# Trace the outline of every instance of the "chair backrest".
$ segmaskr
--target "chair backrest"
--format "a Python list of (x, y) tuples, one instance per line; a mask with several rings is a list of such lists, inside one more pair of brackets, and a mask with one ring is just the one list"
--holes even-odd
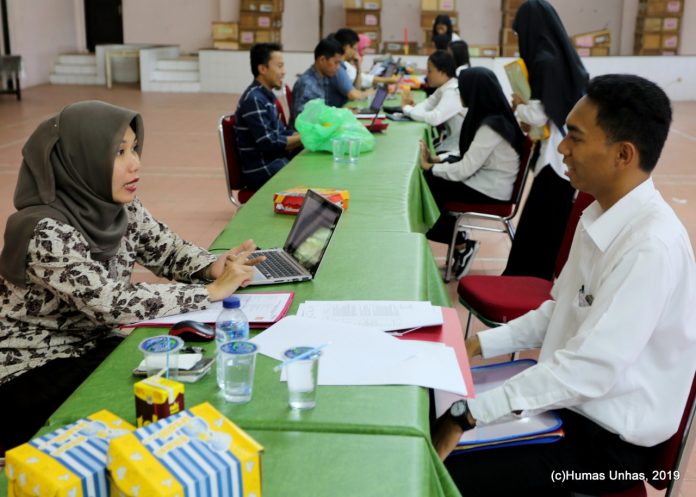
[(239, 190), (245, 187), (241, 172), (237, 148), (235, 127), (236, 121), (236, 117), (233, 113), (227, 115), (223, 115), (220, 119), (218, 128), (221, 147), (225, 174), (229, 191), (234, 190)]
[(566, 227), (561, 245), (555, 262), (554, 277), (558, 276), (563, 268), (567, 260), (575, 233), (576, 228), (583, 210), (594, 201), (594, 196), (583, 192), (579, 192), (574, 202)]
[(674, 471), (680, 470), (680, 478), (685, 478), (686, 466), (696, 434), (694, 430), (694, 417), (696, 409), (696, 375), (695, 375), (678, 430), (671, 438), (658, 445), (654, 471), (648, 476), (650, 484), (658, 490), (663, 490), (677, 483), (678, 478), (674, 477)]
[(511, 219), (515, 217), (518, 211), (525, 185), (531, 165), (530, 161), (534, 147), (534, 142), (525, 136), (522, 152), (520, 156), (520, 164), (515, 182), (513, 186), (513, 190), (510, 202), (514, 205), (509, 215), (505, 216), (506, 219)]

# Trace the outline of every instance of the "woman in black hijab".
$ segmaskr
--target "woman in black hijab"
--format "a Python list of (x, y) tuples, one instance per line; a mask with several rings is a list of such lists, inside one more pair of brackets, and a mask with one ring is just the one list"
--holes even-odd
[[(459, 150), (452, 154), (443, 154), (438, 157), (430, 157), (425, 143), (421, 142), (421, 165), (430, 188), (442, 213), (436, 223), (427, 233), (428, 239), (444, 243), (450, 243), (454, 227), (454, 218), (444, 212), (444, 204), (449, 201), (472, 203), (503, 203), (510, 200), (519, 165), (519, 158), (522, 152), (524, 137), (494, 73), (486, 68), (476, 67), (461, 71), (458, 80), (459, 90), (462, 102), (468, 109), (460, 135)], [(468, 270), (478, 247), (479, 242), (467, 239), (459, 233), (456, 243), (457, 252), (453, 271), (458, 279)]]
[(449, 43), (453, 41), (457, 41), (461, 40), (460, 36), (453, 31), (453, 27), (451, 19), (449, 15), (441, 14), (436, 16), (433, 24), (432, 35), (432, 40), (437, 50), (447, 50)]
[(520, 54), (528, 69), (531, 97), (529, 102), (523, 103), (519, 95), (513, 94), (513, 106), (517, 117), (525, 128), (533, 127), (546, 137), (537, 144), (537, 150), (532, 158), (535, 178), (529, 195), (523, 209), (504, 275), (533, 276), (552, 280), (556, 256), (562, 240), (575, 193), (565, 174), (565, 167), (557, 148), (565, 133), (565, 118), (575, 104), (584, 94), (588, 79), (588, 75), (571, 42), (556, 11), (546, 0), (528, 0), (519, 8), (512, 27), (518, 35)]
[[(251, 269), (245, 261), (248, 251), (255, 247), (251, 241), (218, 257), (181, 239), (163, 224), (154, 219), (135, 196), (140, 176), (140, 160), (144, 135), (140, 114), (102, 102), (86, 101), (70, 105), (38, 126), (25, 145), (14, 200), (17, 211), (7, 221), (4, 247), (0, 256), (0, 400), (0, 446), (7, 450), (26, 441), (120, 341), (113, 331), (120, 325), (203, 308), (213, 300), (225, 298), (251, 278)], [(130, 283), (135, 262), (175, 282), (158, 284)]]

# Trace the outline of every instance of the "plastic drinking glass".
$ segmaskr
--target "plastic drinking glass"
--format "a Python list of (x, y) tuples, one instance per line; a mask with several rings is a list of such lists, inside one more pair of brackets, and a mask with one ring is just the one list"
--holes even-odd
[(223, 395), (226, 401), (234, 403), (245, 403), (251, 400), (253, 387), (256, 357), (258, 348), (254, 343), (243, 340), (233, 340), (220, 346), (217, 360), (221, 362), (223, 373)]
[(167, 335), (162, 335), (145, 339), (140, 343), (139, 348), (144, 353), (145, 364), (145, 368), (148, 377), (156, 375), (164, 370), (162, 376), (176, 380), (178, 376), (179, 352), (184, 347), (184, 341), (179, 337)]
[[(285, 366), (287, 378), (289, 404), (292, 409), (310, 409), (316, 406), (316, 390), (318, 374), (318, 365), (321, 352), (318, 352), (306, 358), (298, 360)], [(285, 358), (291, 359), (313, 348), (314, 347), (296, 347), (291, 349), (286, 350), (284, 354)]]

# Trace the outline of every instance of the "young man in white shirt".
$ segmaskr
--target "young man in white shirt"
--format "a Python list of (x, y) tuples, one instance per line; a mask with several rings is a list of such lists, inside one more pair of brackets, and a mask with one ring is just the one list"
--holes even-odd
[[(493, 356), (541, 346), (538, 364), (471, 400), (457, 402), (435, 425), (433, 442), (441, 458), (446, 458), (465, 430), (506, 417), (557, 409), (564, 423), (565, 437), (560, 442), (495, 449), (450, 457), (445, 463), (464, 495), (489, 497), (515, 495), (567, 496), (574, 492), (594, 495), (620, 491), (634, 485), (640, 474), (649, 477), (655, 447), (676, 433), (696, 369), (696, 272), (691, 244), (682, 224), (654, 187), (651, 175), (668, 134), (671, 117), (670, 101), (660, 88), (643, 78), (629, 75), (605, 75), (592, 80), (585, 95), (567, 117), (568, 134), (559, 145), (572, 185), (597, 199), (582, 214), (568, 260), (552, 291), (552, 299), (529, 313), (501, 327), (482, 332), (467, 341), (469, 355)], [(560, 471), (572, 475), (564, 481), (554, 481), (553, 475)]]

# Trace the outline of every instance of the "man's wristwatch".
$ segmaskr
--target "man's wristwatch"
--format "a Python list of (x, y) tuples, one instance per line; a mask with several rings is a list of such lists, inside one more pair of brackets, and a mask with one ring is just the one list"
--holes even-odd
[(476, 426), (476, 421), (472, 424), (469, 419), (470, 415), (470, 411), (466, 400), (458, 400), (457, 402), (453, 403), (448, 412), (450, 417), (465, 431), (472, 429)]

